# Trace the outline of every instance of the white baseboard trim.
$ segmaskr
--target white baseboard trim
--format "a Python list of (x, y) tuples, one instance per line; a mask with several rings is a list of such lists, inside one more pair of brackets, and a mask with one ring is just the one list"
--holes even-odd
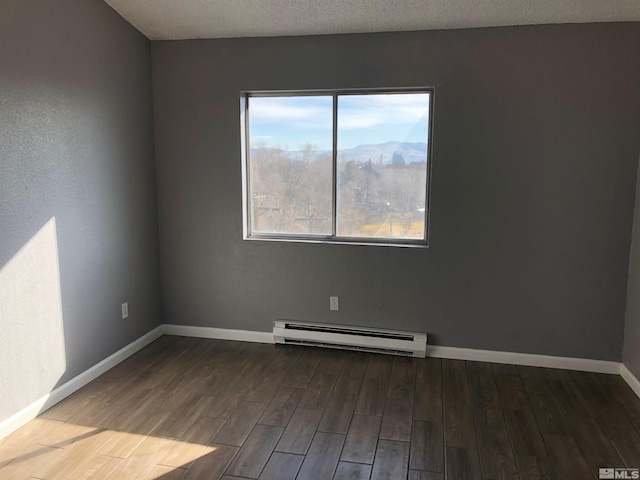
[(623, 364), (621, 364), (620, 369), (620, 375), (627, 383), (636, 394), (640, 398), (640, 380)]
[(58, 403), (96, 378), (126, 359), (158, 338), (163, 334), (163, 326), (159, 326), (116, 352), (92, 367), (73, 378), (10, 417), (0, 422), (0, 440), (30, 421), (46, 410)]
[[(616, 362), (567, 357), (563, 357), (495, 351), (427, 345), (427, 355), (432, 357), (478, 361), (563, 369), (612, 374), (620, 374), (620, 363)], [(274, 343), (272, 332), (263, 332), (205, 327), (188, 326), (171, 324), (163, 325), (165, 334), (172, 335), (266, 343)]]
[(217, 339), (231, 340), (274, 344), (273, 332), (264, 332), (241, 330), (227, 329), (208, 327), (188, 326), (172, 324), (163, 324), (163, 333), (170, 335), (186, 336), (193, 337)]
[(496, 351), (480, 350), (463, 348), (427, 345), (427, 356), (440, 358), (466, 360), (519, 365), (562, 369), (611, 374), (620, 374), (620, 363), (609, 361), (564, 357)]

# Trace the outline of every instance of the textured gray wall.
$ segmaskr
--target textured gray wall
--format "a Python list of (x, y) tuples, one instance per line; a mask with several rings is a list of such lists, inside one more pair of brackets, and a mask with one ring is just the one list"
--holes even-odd
[[(640, 132), (640, 24), (600, 24), (312, 37), (153, 42), (154, 109), (164, 316), (169, 323), (269, 331), (275, 318), (284, 318), (427, 331), (435, 344), (621, 361), (627, 270)], [(436, 87), (430, 248), (423, 249), (242, 241), (239, 91), (246, 90), (424, 86)], [(329, 312), (328, 295), (340, 295), (340, 312)]]
[[(158, 244), (153, 147), (150, 42), (102, 1), (72, 0), (3, 0), (0, 4), (0, 422), (145, 333), (160, 323)], [(128, 299), (130, 318), (121, 320), (120, 304)]]
[(630, 371), (638, 378), (640, 378), (640, 171), (639, 169), (636, 187), (636, 200), (633, 221), (633, 229), (631, 251), (629, 262), (629, 274), (627, 288), (626, 324), (624, 336), (623, 362)]

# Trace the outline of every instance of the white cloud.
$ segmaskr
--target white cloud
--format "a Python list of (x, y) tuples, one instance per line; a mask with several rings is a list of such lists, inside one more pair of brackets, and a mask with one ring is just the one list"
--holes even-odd
[(269, 99), (257, 99), (251, 101), (250, 114), (252, 120), (299, 120), (311, 117), (315, 113), (317, 113), (317, 109), (294, 105), (287, 105), (281, 101)]
[(351, 111), (339, 114), (338, 121), (338, 129), (357, 129), (373, 127), (384, 123), (384, 119), (379, 115), (365, 114), (359, 111)]
[(338, 113), (338, 128), (343, 129), (352, 129), (369, 128), (386, 124), (402, 125), (414, 125), (421, 122), (426, 122), (429, 110), (426, 94), (377, 94), (375, 95), (363, 95), (343, 96), (339, 98)]
[[(412, 127), (420, 123), (426, 123), (429, 113), (428, 94), (419, 93), (340, 95), (338, 101), (338, 128), (348, 130), (364, 129), (390, 125)], [(252, 124), (264, 123), (283, 128), (332, 130), (332, 98), (327, 96), (299, 96), (297, 97), (251, 97), (250, 102), (249, 115)]]
[(331, 129), (332, 108), (330, 97), (255, 97), (250, 100), (249, 116), (251, 122), (277, 122), (281, 124), (287, 124), (300, 128), (326, 128)]

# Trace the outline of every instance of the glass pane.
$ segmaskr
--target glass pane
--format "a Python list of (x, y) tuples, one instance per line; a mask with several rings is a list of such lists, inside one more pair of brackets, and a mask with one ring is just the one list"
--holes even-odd
[(294, 96), (288, 97), (250, 97), (248, 106), (250, 147), (249, 158), (249, 187), (252, 233), (263, 233), (309, 235), (331, 235), (332, 231), (333, 149), (332, 135), (333, 109), (331, 96)]
[(430, 93), (399, 93), (392, 94), (342, 95), (338, 97), (337, 208), (337, 235), (347, 237), (393, 239), (425, 239), (427, 155)]

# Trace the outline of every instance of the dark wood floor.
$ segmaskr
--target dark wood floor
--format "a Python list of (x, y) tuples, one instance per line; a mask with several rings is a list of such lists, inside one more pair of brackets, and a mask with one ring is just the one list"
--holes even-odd
[(640, 401), (619, 376), (453, 360), (420, 359), (307, 348), (164, 336), (0, 442), (0, 479), (34, 478), (47, 480), (92, 479), (271, 479), (278, 480), (369, 479), (412, 480), (463, 479), (598, 479), (598, 467), (640, 467)]

